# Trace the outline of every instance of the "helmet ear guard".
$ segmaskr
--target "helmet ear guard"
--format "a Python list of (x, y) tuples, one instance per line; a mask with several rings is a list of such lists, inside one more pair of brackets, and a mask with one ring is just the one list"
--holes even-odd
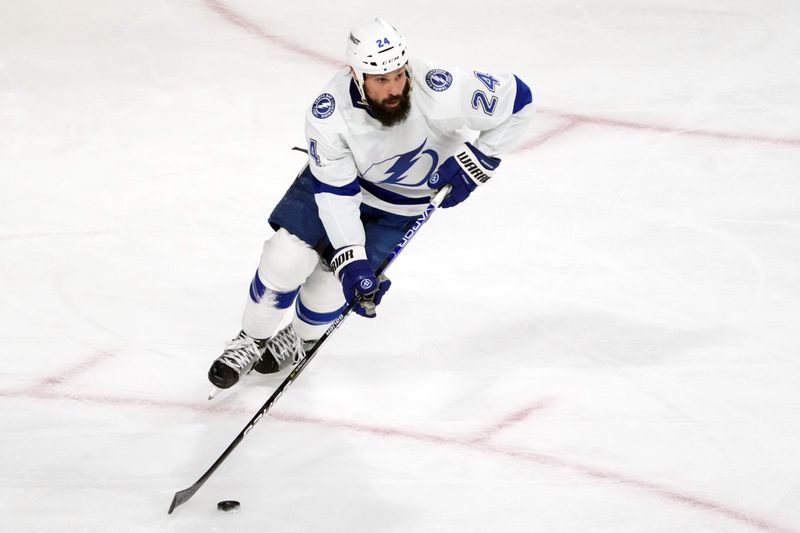
[(396, 70), (406, 65), (408, 61), (406, 40), (396, 29), (381, 18), (377, 18), (370, 22), (354, 27), (349, 34), (346, 49), (346, 63), (351, 69), (354, 80), (363, 102), (367, 102), (364, 88), (365, 74), (379, 75)]

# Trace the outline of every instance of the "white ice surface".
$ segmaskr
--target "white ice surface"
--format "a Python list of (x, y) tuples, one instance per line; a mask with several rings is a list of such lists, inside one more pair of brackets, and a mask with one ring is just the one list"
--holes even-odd
[[(800, 531), (800, 32), (800, 8), (793, 0), (665, 0), (438, 2), (285, 2), (254, 0), (71, 1), (5, 0), (0, 5), (0, 528), (4, 532), (719, 532)], [(167, 516), (172, 495), (196, 481), (257, 410), (282, 378), (248, 378), (246, 387), (213, 403), (206, 401), (206, 368), (237, 329), (248, 284), (269, 229), (264, 219), (304, 161), (291, 147), (303, 143), (302, 113), (339, 63), (348, 27), (377, 14), (389, 19), (407, 35), (414, 54), (462, 66), (515, 72), (532, 86), (539, 112), (522, 148), (506, 156), (496, 179), (458, 209), (437, 212), (391, 269), (394, 284), (375, 321), (349, 318), (276, 406), (191, 500)], [(214, 504), (225, 498), (243, 502), (239, 515), (219, 514)]]

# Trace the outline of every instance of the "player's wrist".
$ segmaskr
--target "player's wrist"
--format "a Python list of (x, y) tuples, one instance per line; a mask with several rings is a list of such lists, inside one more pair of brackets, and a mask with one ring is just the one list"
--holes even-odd
[(462, 202), (480, 185), (487, 182), (493, 175), (500, 162), (500, 158), (487, 155), (470, 143), (466, 141), (455, 154), (447, 158), (439, 168), (429, 177), (428, 184), (432, 189), (438, 189), (450, 184), (451, 190), (439, 206), (446, 208), (452, 207)]
[(335, 253), (330, 263), (330, 267), (334, 272), (337, 278), (341, 279), (343, 271), (349, 266), (359, 261), (367, 261), (367, 256), (365, 247), (362, 245), (352, 245), (338, 249)]
[(461, 170), (477, 185), (481, 185), (487, 182), (493, 175), (500, 163), (500, 158), (484, 154), (481, 150), (469, 142), (465, 142), (461, 150), (457, 151), (454, 155), (455, 160)]

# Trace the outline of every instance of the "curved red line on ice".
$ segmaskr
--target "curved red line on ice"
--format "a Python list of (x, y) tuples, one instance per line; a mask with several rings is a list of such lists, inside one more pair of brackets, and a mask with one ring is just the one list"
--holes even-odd
[[(681, 128), (672, 126), (568, 112), (545, 108), (537, 108), (540, 113), (550, 114), (568, 119), (570, 123), (568, 127), (555, 133), (560, 134), (576, 125), (590, 124), (641, 131), (705, 137), (719, 140), (752, 142), (794, 146), (800, 146), (800, 137), (782, 137), (691, 128)], [(269, 32), (220, 0), (205, 0), (206, 5), (229, 22), (239, 27), (245, 31), (281, 48), (320, 63), (340, 67), (344, 65), (343, 61), (338, 60), (296, 43), (289, 39)], [(530, 141), (522, 147), (516, 149), (515, 152), (523, 151), (539, 145), (553, 137), (553, 132), (543, 139)]]

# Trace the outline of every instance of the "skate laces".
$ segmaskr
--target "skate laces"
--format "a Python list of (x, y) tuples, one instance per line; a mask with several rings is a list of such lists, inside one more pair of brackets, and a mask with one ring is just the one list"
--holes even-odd
[(268, 344), (269, 351), (279, 365), (291, 360), (294, 363), (298, 362), (305, 354), (303, 343), (295, 333), (291, 324), (272, 337)]
[(260, 356), (259, 352), (254, 339), (244, 336), (232, 340), (227, 343), (224, 353), (219, 357), (219, 361), (240, 372), (255, 362)]

